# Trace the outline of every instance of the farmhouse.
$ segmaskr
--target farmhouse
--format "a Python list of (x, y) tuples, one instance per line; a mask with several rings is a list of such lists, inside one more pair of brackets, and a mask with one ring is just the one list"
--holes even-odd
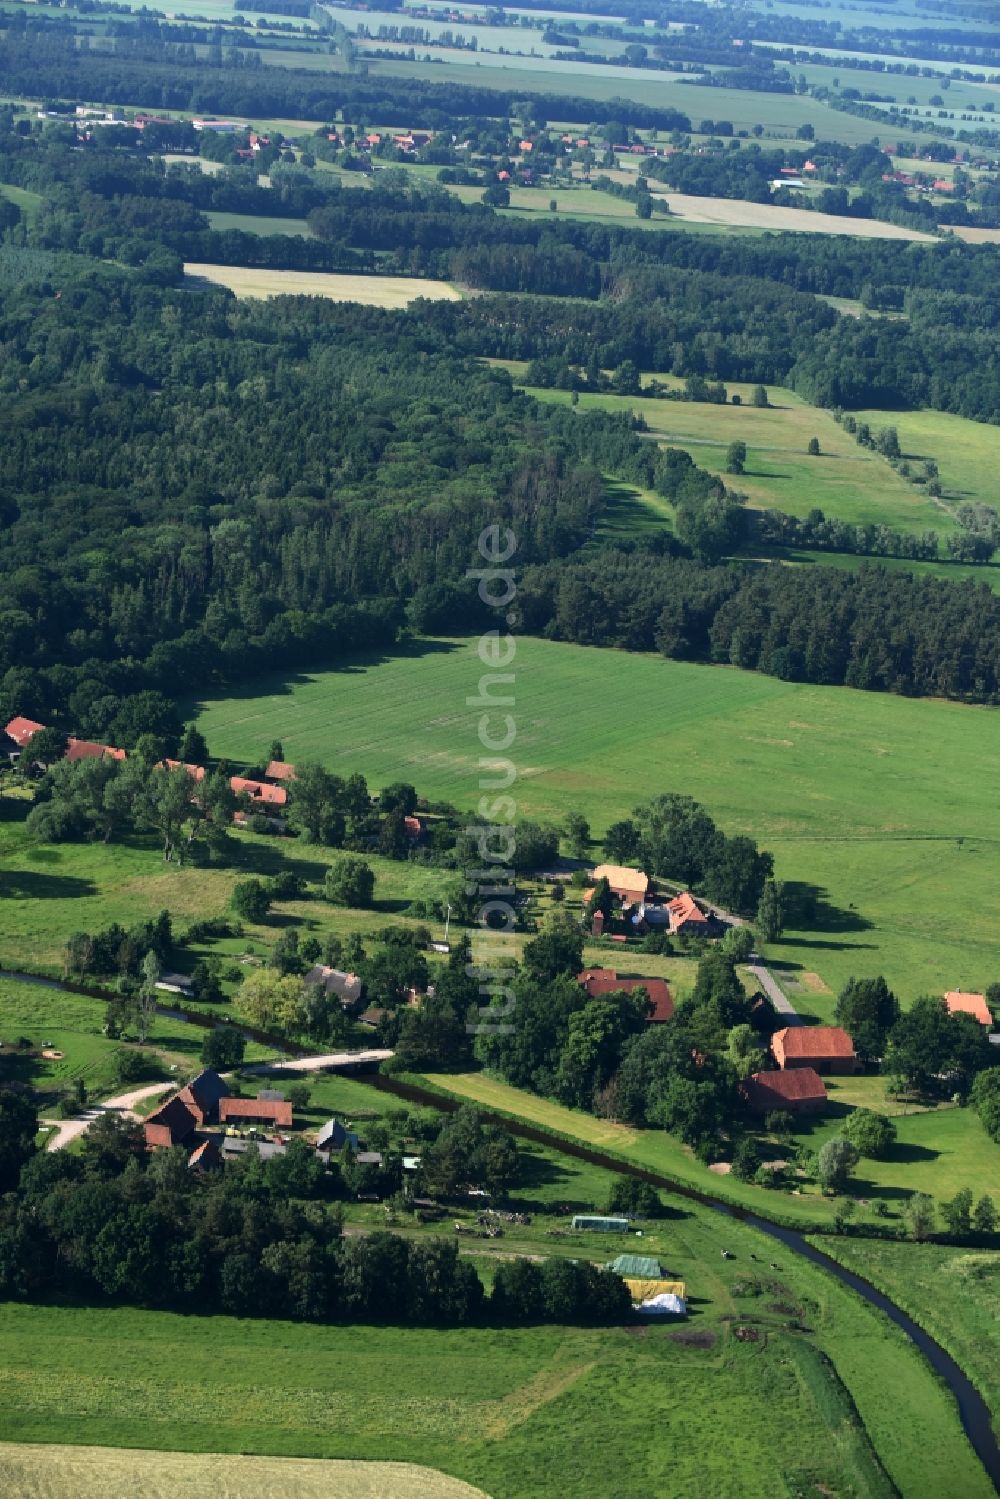
[(186, 1143), (194, 1133), (198, 1120), (179, 1095), (175, 1094), (145, 1119), (143, 1127), (146, 1144), (151, 1148), (168, 1148)]
[(854, 1073), (858, 1066), (858, 1059), (850, 1036), (840, 1027), (814, 1026), (795, 1026), (779, 1030), (771, 1038), (772, 1051), (779, 1067), (783, 1069), (812, 1068), (821, 1073)]
[(265, 771), (265, 779), (272, 781), (287, 781), (295, 778), (295, 766), (291, 763), (279, 760), (271, 760), (268, 764)]
[(322, 1126), (316, 1137), (317, 1150), (340, 1151), (348, 1144), (352, 1150), (358, 1151), (360, 1142), (357, 1134), (347, 1130), (339, 1120), (332, 1118)]
[(640, 904), (645, 898), (650, 886), (649, 877), (639, 869), (607, 864), (601, 864), (593, 870), (591, 878), (595, 887), (602, 879), (606, 879), (612, 892), (624, 905)]
[(251, 1099), (224, 1097), (218, 1102), (218, 1120), (223, 1124), (265, 1124), (280, 1128), (291, 1128), (293, 1123), (292, 1103), (284, 1100), (259, 1098)]
[(239, 776), (231, 776), (230, 787), (237, 795), (246, 794), (254, 806), (284, 806), (287, 801), (287, 792), (284, 787), (272, 785), (262, 781), (254, 780)]
[(86, 759), (97, 759), (107, 756), (119, 761), (125, 761), (127, 752), (123, 749), (103, 745), (96, 742), (73, 738), (69, 738), (65, 758), (71, 762), (75, 762)]
[(304, 984), (322, 986), (328, 995), (335, 994), (346, 1009), (361, 1003), (363, 996), (363, 982), (356, 974), (349, 973), (321, 964), (316, 964), (305, 974)]
[(984, 994), (956, 991), (948, 991), (944, 997), (947, 1008), (950, 1014), (966, 1013), (971, 1015), (982, 1024), (991, 1029), (993, 1025), (993, 1018)]
[(585, 970), (576, 976), (591, 998), (617, 991), (629, 993), (640, 987), (646, 989), (653, 1008), (647, 1016), (647, 1023), (664, 1023), (672, 1018), (674, 1006), (668, 984), (663, 979), (639, 977), (620, 978), (613, 969), (594, 968)]
[(172, 770), (183, 768), (196, 783), (202, 782), (207, 774), (204, 767), (167, 758), (160, 762), (157, 767)]
[(690, 892), (683, 892), (665, 904), (669, 917), (669, 929), (672, 934), (686, 933), (690, 935), (707, 937), (714, 931), (716, 924), (715, 919), (704, 911)]
[(800, 1066), (790, 1070), (758, 1072), (749, 1077), (744, 1089), (748, 1107), (755, 1113), (763, 1115), (772, 1112), (813, 1113), (822, 1111), (826, 1103), (826, 1088), (819, 1074), (810, 1066)]
[(199, 1074), (179, 1092), (178, 1096), (195, 1118), (199, 1125), (218, 1122), (219, 1106), (223, 1099), (229, 1097), (230, 1090), (222, 1077), (213, 1070), (205, 1070)]
[(33, 735), (41, 730), (45, 725), (21, 716), (15, 716), (5, 725), (5, 732), (19, 748), (23, 749)]

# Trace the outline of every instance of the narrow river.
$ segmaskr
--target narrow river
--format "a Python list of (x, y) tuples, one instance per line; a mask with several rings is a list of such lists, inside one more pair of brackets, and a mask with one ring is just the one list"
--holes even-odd
[[(777, 1224), (652, 1171), (505, 1116), (490, 1116), (514, 1135), (619, 1174), (632, 1176), (744, 1222), (781, 1243), (786, 1249), (819, 1266), (883, 1313), (912, 1341), (953, 1393), (967, 1437), (987, 1472), (996, 1491), (1000, 1494), (1000, 1450), (988, 1407), (979, 1392), (946, 1350), (888, 1297), (862, 1277), (845, 1268), (808, 1241), (802, 1233)], [(465, 1100), (452, 1098), (377, 1073), (359, 1078), (379, 1090), (451, 1113)], [(918, 1432), (913, 1434), (914, 1442), (921, 1439)]]

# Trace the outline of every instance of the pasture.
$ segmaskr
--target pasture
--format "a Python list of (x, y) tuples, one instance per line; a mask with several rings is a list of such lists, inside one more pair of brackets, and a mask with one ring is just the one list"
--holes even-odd
[[(661, 443), (686, 449), (699, 466), (724, 476), (729, 486), (747, 495), (751, 508), (780, 510), (803, 518), (817, 506), (831, 517), (858, 524), (884, 524), (898, 530), (917, 533), (930, 529), (946, 533), (956, 526), (946, 507), (937, 504), (924, 488), (905, 481), (879, 454), (860, 446), (825, 410), (811, 406), (788, 388), (770, 387), (768, 408), (756, 408), (751, 403), (753, 386), (731, 381), (726, 390), (741, 397), (740, 406), (579, 392), (578, 410), (634, 411), (643, 417), (652, 436)], [(725, 477), (727, 448), (735, 440), (745, 441), (748, 451), (745, 472), (737, 477)], [(547, 403), (568, 405), (571, 392), (525, 386), (531, 395)], [(952, 470), (953, 443), (941, 442), (939, 467), (946, 487)], [(896, 423), (896, 413), (864, 413), (875, 427)], [(504, 366), (518, 382), (527, 366), (507, 362)], [(669, 375), (645, 376), (678, 388), (683, 382)], [(815, 458), (806, 452), (812, 436), (819, 438), (821, 453)], [(989, 428), (998, 449), (1000, 453), (1000, 430)], [(980, 425), (953, 417), (965, 427)], [(910, 451), (901, 429), (900, 443)]]
[(906, 1245), (839, 1238), (822, 1240), (819, 1246), (848, 1268), (861, 1275), (885, 1291), (948, 1350), (982, 1393), (992, 1411), (995, 1426), (1000, 1425), (1000, 1253), (927, 1243)]
[[(1000, 941), (991, 896), (1000, 868), (1000, 810), (984, 790), (1000, 777), (1000, 747), (993, 709), (779, 681), (762, 675), (526, 638), (518, 641), (516, 661), (516, 798), (520, 814), (559, 819), (570, 809), (584, 812), (597, 835), (647, 796), (666, 790), (690, 793), (705, 804), (727, 831), (751, 833), (773, 854), (793, 912), (790, 928), (772, 953), (791, 970), (818, 973), (834, 993), (850, 975), (884, 972), (906, 1002), (920, 993), (980, 987), (1000, 972)], [(198, 722), (214, 754), (252, 762), (279, 732), (289, 759), (321, 759), (339, 774), (362, 770), (374, 787), (403, 777), (425, 794), (468, 807), (479, 797), (476, 713), (465, 705), (483, 670), (471, 639), (419, 643), (392, 658), (356, 660), (337, 670), (263, 679), (251, 690), (198, 704)], [(816, 1013), (828, 1015), (833, 999), (821, 995), (809, 1000)], [(943, 899), (962, 920), (936, 920)]]
[[(766, 1244), (754, 1230), (687, 1207), (663, 1220), (664, 1261), (689, 1280), (692, 1316), (687, 1329), (550, 1327), (444, 1330), (325, 1326), (215, 1317), (211, 1320), (119, 1308), (45, 1307), (7, 1303), (0, 1308), (0, 1417), (7, 1440), (201, 1452), (410, 1462), (449, 1474), (498, 1499), (588, 1499), (595, 1493), (657, 1494), (662, 1499), (692, 1499), (708, 1492), (723, 1499), (772, 1499), (775, 1492), (855, 1493), (890, 1499), (872, 1447), (901, 1493), (950, 1492), (983, 1499), (991, 1491), (960, 1430), (955, 1409), (924, 1363), (891, 1326), (817, 1269), (782, 1254), (749, 1301), (739, 1288), (752, 1275), (748, 1256)], [(584, 1252), (602, 1260), (619, 1251), (621, 1239), (589, 1239)], [(733, 1340), (731, 1326), (756, 1322), (767, 1335), (752, 1343)], [(786, 1443), (788, 1409), (795, 1410), (796, 1443)], [(806, 1322), (811, 1333), (788, 1332), (789, 1318)], [(734, 1257), (720, 1260), (720, 1241)]]
[(193, 285), (206, 281), (226, 287), (242, 298), (268, 298), (288, 295), (317, 297), (393, 309), (407, 306), (419, 297), (437, 300), (460, 300), (460, 293), (446, 282), (399, 276), (358, 275), (222, 266), (192, 262), (184, 264), (186, 280)]
[(51, 1444), (19, 1444), (0, 1442), (0, 1489), (21, 1499), (108, 1499), (109, 1495), (129, 1493), (130, 1499), (169, 1499), (180, 1490), (189, 1499), (216, 1499), (221, 1492), (229, 1499), (282, 1499), (291, 1492), (298, 1499), (483, 1499), (482, 1491), (433, 1471), (407, 1462), (331, 1461), (215, 1454), (162, 1453), (150, 1450)]

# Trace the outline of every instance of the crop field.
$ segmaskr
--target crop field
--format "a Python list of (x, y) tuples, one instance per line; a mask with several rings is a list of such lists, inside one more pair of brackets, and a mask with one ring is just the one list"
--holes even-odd
[[(526, 638), (518, 641), (516, 662), (517, 800), (521, 813), (558, 819), (572, 808), (585, 812), (597, 834), (646, 796), (665, 790), (687, 792), (702, 801), (728, 831), (750, 832), (773, 853), (793, 909), (813, 906), (807, 925), (789, 930), (772, 954), (795, 970), (818, 973), (834, 993), (850, 975), (884, 972), (906, 1002), (920, 993), (979, 987), (1000, 971), (1000, 941), (991, 894), (1000, 871), (1000, 810), (984, 790), (1000, 777), (1000, 740), (989, 708), (790, 683), (755, 674)], [(425, 794), (468, 806), (478, 797), (478, 745), (474, 711), (465, 706), (483, 671), (472, 640), (425, 642), (389, 659), (356, 661), (339, 670), (262, 679), (253, 690), (200, 704), (199, 723), (214, 754), (253, 761), (278, 730), (290, 759), (319, 758), (341, 774), (361, 770), (375, 786), (403, 777)], [(944, 892), (961, 922), (934, 920)], [(829, 1014), (832, 998), (812, 998), (816, 1013)]]
[[(899, 530), (919, 533), (930, 528), (946, 533), (956, 526), (947, 509), (935, 503), (924, 489), (906, 481), (879, 455), (858, 445), (827, 411), (811, 406), (789, 389), (770, 387), (768, 409), (751, 405), (753, 387), (734, 381), (726, 389), (741, 396), (741, 405), (675, 401), (580, 392), (578, 408), (641, 412), (652, 435), (660, 442), (686, 449), (700, 466), (724, 476), (728, 444), (737, 439), (746, 442), (748, 453), (745, 473), (726, 482), (747, 496), (752, 508), (774, 508), (802, 518), (818, 506), (829, 516), (853, 523), (882, 523)], [(939, 465), (946, 492), (950, 494), (952, 474), (959, 489), (971, 465), (958, 455), (957, 433), (948, 442), (938, 441)], [(917, 413), (909, 439), (895, 413), (876, 412), (861, 414), (875, 427), (897, 424), (901, 444), (909, 453), (912, 440), (928, 456), (920, 420), (931, 413)], [(961, 418), (948, 419), (974, 431), (970, 437), (988, 447), (993, 440), (1000, 456), (1000, 429), (984, 428), (986, 440), (979, 439), (980, 425)], [(525, 386), (538, 400), (565, 405), (572, 400), (569, 392)], [(822, 453), (815, 458), (806, 453), (810, 437), (819, 438)], [(527, 366), (505, 361), (515, 381)], [(658, 375), (662, 383), (679, 387), (684, 383), (674, 377)]]
[[(780, 1252), (773, 1271), (749, 1266), (750, 1253), (768, 1246), (755, 1231), (703, 1209), (672, 1209), (662, 1225), (663, 1261), (686, 1274), (693, 1313), (685, 1329), (657, 1327), (428, 1330), (323, 1326), (214, 1317), (208, 1325), (195, 1318), (117, 1308), (45, 1307), (7, 1303), (0, 1308), (0, 1420), (7, 1440), (203, 1452), (412, 1462), (452, 1475), (497, 1499), (585, 1499), (596, 1493), (658, 1494), (663, 1499), (697, 1499), (706, 1492), (724, 1499), (773, 1499), (774, 1493), (853, 1493), (888, 1499), (891, 1492), (871, 1446), (901, 1493), (952, 1493), (982, 1499), (991, 1491), (960, 1430), (955, 1409), (927, 1367), (890, 1325), (821, 1272)], [(603, 1260), (620, 1251), (621, 1239), (596, 1235), (584, 1252)], [(731, 1326), (755, 1322), (763, 1334), (754, 1343), (733, 1340)], [(788, 1408), (796, 1412), (794, 1450), (785, 1441)], [(762, 1276), (749, 1300), (741, 1288), (754, 1274)], [(810, 1333), (788, 1332), (789, 1318), (806, 1323)], [(733, 1259), (720, 1260), (719, 1243), (727, 1245)]]
[(437, 300), (460, 300), (460, 293), (446, 282), (399, 276), (353, 275), (347, 274), (235, 267), (192, 262), (185, 264), (185, 275), (192, 282), (205, 280), (230, 288), (239, 298), (267, 298), (287, 295), (310, 296), (388, 308), (404, 307), (418, 298)]
[(934, 236), (875, 219), (861, 220), (844, 215), (830, 215), (797, 208), (764, 203), (669, 192), (664, 196), (672, 212), (682, 219), (700, 223), (730, 226), (745, 226), (776, 231), (793, 231), (883, 239), (932, 241)]
[(1000, 1253), (925, 1243), (904, 1245), (839, 1238), (821, 1240), (820, 1248), (882, 1289), (949, 1350), (986, 1399), (994, 1418), (994, 1427), (1000, 1427)]
[(219, 231), (235, 230), (267, 236), (276, 235), (297, 235), (312, 237), (306, 219), (239, 214), (220, 211), (210, 211), (207, 215), (212, 229)]
[(212, 1454), (165, 1453), (138, 1449), (122, 1450), (108, 1447), (9, 1443), (0, 1443), (0, 1490), (19, 1499), (108, 1499), (109, 1495), (129, 1493), (130, 1499), (169, 1499), (180, 1491), (189, 1499), (216, 1499), (221, 1492), (229, 1499), (282, 1499), (290, 1493), (301, 1499), (477, 1499), (483, 1492), (452, 1478), (409, 1463), (333, 1461)]

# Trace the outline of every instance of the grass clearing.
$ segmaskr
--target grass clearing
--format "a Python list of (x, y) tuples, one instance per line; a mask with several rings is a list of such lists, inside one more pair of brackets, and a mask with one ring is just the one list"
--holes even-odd
[(400, 276), (357, 275), (223, 266), (192, 262), (185, 264), (185, 276), (191, 282), (208, 281), (228, 288), (241, 298), (266, 298), (288, 295), (311, 296), (388, 308), (405, 307), (418, 298), (437, 300), (460, 300), (460, 293), (447, 282)]
[[(931, 528), (943, 533), (955, 529), (953, 518), (922, 488), (907, 482), (879, 455), (861, 446), (825, 410), (811, 406), (792, 391), (781, 387), (770, 387), (768, 408), (752, 406), (752, 386), (733, 381), (726, 390), (741, 397), (740, 406), (579, 392), (578, 410), (632, 411), (641, 414), (656, 441), (687, 450), (698, 465), (725, 476), (727, 447), (733, 440), (744, 440), (748, 449), (745, 473), (727, 482), (746, 495), (752, 508), (772, 508), (804, 518), (817, 506), (829, 516), (855, 524), (880, 523), (915, 534)], [(551, 404), (570, 405), (571, 392), (524, 385), (536, 399)], [(952, 446), (939, 441), (940, 469), (947, 482)], [(821, 452), (816, 458), (807, 454), (808, 441), (815, 435), (820, 440)], [(895, 414), (877, 413), (873, 426), (895, 423)], [(504, 363), (516, 381), (528, 366)], [(660, 382), (679, 387), (684, 382), (658, 374)], [(996, 438), (1000, 455), (1000, 430), (988, 429)], [(979, 426), (958, 417), (965, 426)]]
[(301, 218), (288, 218), (232, 213), (221, 211), (209, 211), (207, 215), (212, 229), (221, 232), (233, 230), (265, 236), (279, 235), (312, 237), (306, 220)]
[[(727, 831), (749, 832), (775, 854), (777, 872), (801, 911), (811, 902), (814, 913), (769, 950), (790, 974), (812, 972), (835, 994), (850, 975), (884, 973), (906, 1003), (920, 993), (979, 988), (1000, 972), (1000, 943), (992, 897), (1000, 870), (1000, 809), (982, 790), (1000, 779), (1000, 745), (991, 708), (784, 682), (752, 673), (525, 638), (517, 642), (518, 804), (523, 814), (559, 819), (572, 809), (584, 811), (597, 835), (646, 796), (665, 789), (688, 792), (704, 803)], [(389, 659), (360, 659), (333, 671), (264, 678), (253, 689), (197, 705), (199, 724), (215, 754), (252, 762), (279, 731), (289, 759), (319, 758), (340, 774), (363, 771), (373, 786), (407, 778), (425, 795), (469, 806), (478, 798), (479, 748), (473, 711), (465, 706), (482, 673), (473, 640), (423, 642)], [(826, 1018), (832, 1013), (832, 994), (811, 993), (795, 1001), (804, 1010)], [(944, 891), (961, 921), (934, 921)], [(56, 856), (68, 861), (85, 852), (64, 848)]]
[(282, 1499), (291, 1492), (298, 1499), (475, 1499), (483, 1492), (437, 1472), (408, 1463), (360, 1462), (177, 1453), (90, 1446), (0, 1443), (0, 1489), (21, 1499), (108, 1499), (109, 1495), (129, 1493), (130, 1499), (169, 1499), (180, 1490), (190, 1499), (214, 1499), (222, 1492), (230, 1499)]

